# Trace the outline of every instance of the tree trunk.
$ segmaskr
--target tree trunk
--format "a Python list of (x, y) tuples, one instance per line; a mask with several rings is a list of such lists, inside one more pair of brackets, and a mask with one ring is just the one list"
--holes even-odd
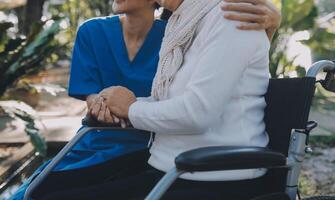
[(19, 33), (23, 34), (24, 33), (25, 17), (25, 6), (21, 6), (23, 7), (18, 7), (14, 9), (16, 15), (18, 19), (18, 29)]
[(30, 28), (33, 23), (38, 22), (40, 21), (43, 14), (43, 8), (44, 2), (47, 0), (27, 0), (26, 11), (25, 21), (23, 29), (23, 31), (26, 35), (27, 34), (30, 32)]
[(111, 14), (110, 9), (110, 3), (109, 5), (110, 1), (111, 0), (105, 0), (104, 5), (105, 5), (104, 14), (103, 12), (104, 16), (107, 16)]

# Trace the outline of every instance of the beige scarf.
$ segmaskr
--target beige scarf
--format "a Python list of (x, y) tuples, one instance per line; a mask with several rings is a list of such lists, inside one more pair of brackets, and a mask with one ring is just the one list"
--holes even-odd
[(162, 100), (166, 99), (168, 94), (168, 90), (171, 84), (174, 79), (176, 74), (182, 66), (184, 60), (184, 56), (190, 47), (193, 41), (197, 27), (202, 18), (206, 16), (211, 10), (221, 2), (221, 0), (184, 0), (183, 2), (170, 18), (166, 28), (165, 35), (160, 52), (160, 58), (158, 67), (156, 75), (153, 82), (152, 92), (152, 96), (157, 100)]

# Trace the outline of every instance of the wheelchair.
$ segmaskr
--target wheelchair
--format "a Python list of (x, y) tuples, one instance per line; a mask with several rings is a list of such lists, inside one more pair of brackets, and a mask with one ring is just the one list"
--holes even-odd
[[(255, 197), (251, 200), (296, 200), (298, 193), (298, 180), (301, 169), (306, 153), (311, 153), (312, 149), (308, 145), (310, 132), (318, 125), (313, 121), (308, 121), (309, 113), (316, 87), (316, 83), (320, 83), (327, 91), (335, 92), (335, 62), (326, 60), (315, 62), (308, 71), (306, 77), (296, 78), (270, 79), (268, 90), (265, 96), (267, 104), (265, 115), (266, 130), (270, 139), (269, 145), (265, 148), (257, 147), (236, 146), (208, 147), (201, 148), (182, 153), (175, 160), (175, 168), (170, 170), (157, 184), (148, 195), (145, 200), (156, 200), (160, 199), (179, 176), (185, 173), (226, 170), (234, 170), (264, 168), (268, 169), (267, 173), (263, 176), (269, 183), (269, 188), (264, 188), (264, 195)], [(55, 156), (49, 164), (32, 182), (25, 192), (24, 200), (29, 200), (32, 193), (43, 181), (54, 168), (81, 138), (87, 133), (93, 130), (136, 130), (131, 128), (121, 129), (117, 127), (108, 127), (108, 125), (100, 124), (89, 118), (85, 118), (83, 121), (84, 128)], [(335, 200), (335, 197), (312, 197), (305, 200)], [(321, 72), (327, 73), (325, 77), (317, 81), (317, 75)]]

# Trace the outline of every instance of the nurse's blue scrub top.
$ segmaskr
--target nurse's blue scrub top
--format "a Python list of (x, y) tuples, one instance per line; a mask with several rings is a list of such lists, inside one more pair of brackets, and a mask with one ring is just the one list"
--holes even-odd
[[(166, 22), (159, 20), (155, 21), (144, 42), (133, 61), (129, 61), (128, 54), (123, 35), (122, 27), (119, 17), (115, 17), (95, 18), (84, 23), (79, 29), (74, 47), (69, 85), (69, 95), (76, 98), (83, 99), (88, 95), (98, 93), (106, 87), (115, 86), (123, 86), (128, 88), (135, 93), (136, 97), (145, 97), (150, 96), (152, 81), (156, 72), (159, 56), (159, 52), (164, 34)], [(79, 168), (94, 165), (128, 153), (147, 148), (150, 135), (144, 132), (108, 131), (102, 131), (100, 132), (91, 132), (79, 143), (57, 167), (56, 170), (66, 170)]]

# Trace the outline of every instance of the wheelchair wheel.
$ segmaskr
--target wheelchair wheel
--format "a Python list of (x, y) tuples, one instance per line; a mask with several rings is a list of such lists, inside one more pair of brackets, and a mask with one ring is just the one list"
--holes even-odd
[(305, 199), (302, 200), (335, 200), (335, 199), (334, 195), (333, 197), (329, 196), (320, 196), (316, 197), (312, 197)]

